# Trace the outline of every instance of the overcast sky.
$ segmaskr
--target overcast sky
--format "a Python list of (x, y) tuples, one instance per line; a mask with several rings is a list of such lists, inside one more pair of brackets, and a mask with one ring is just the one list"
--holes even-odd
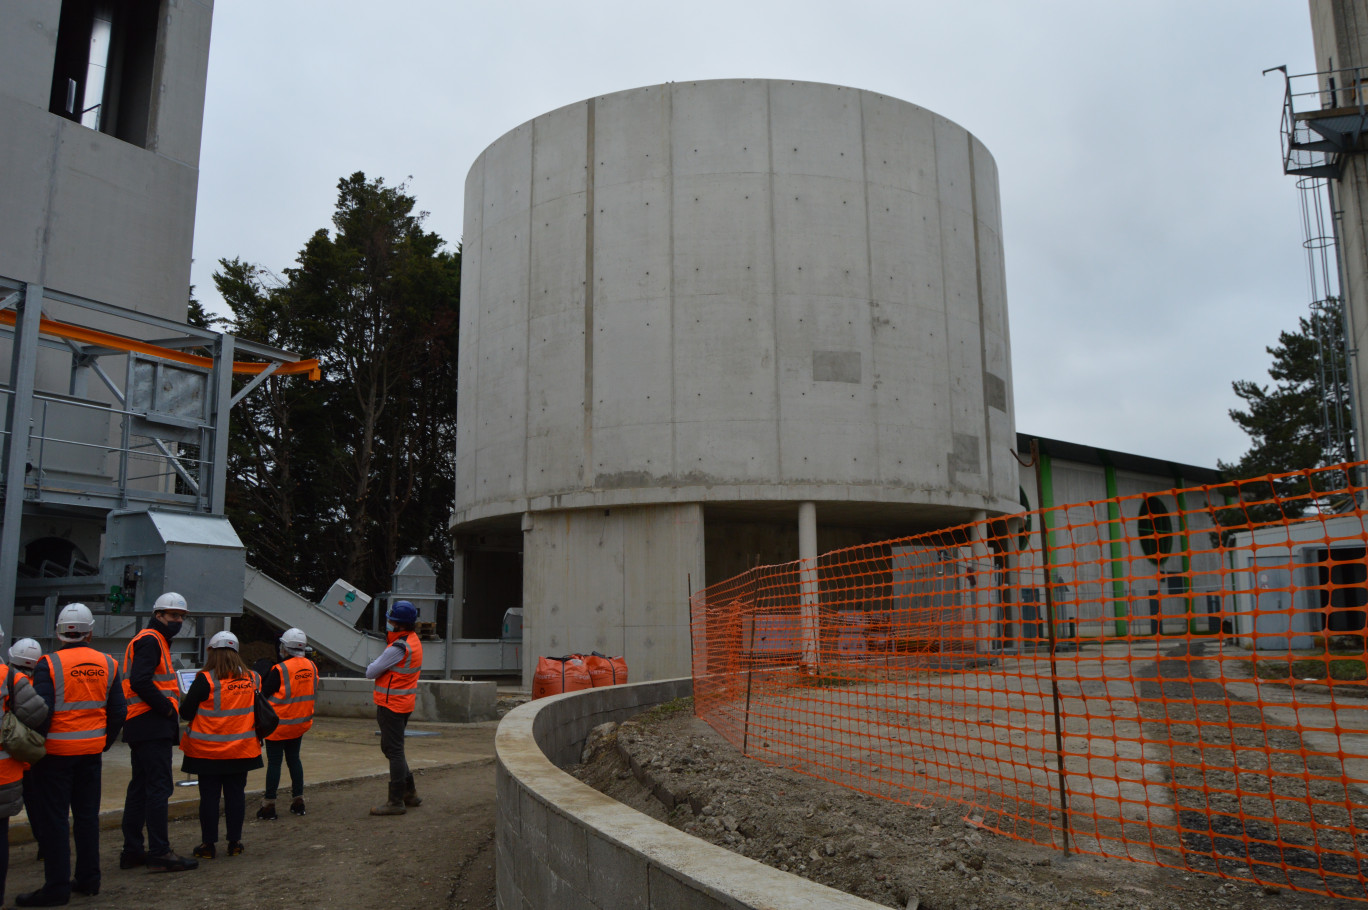
[(281, 273), (316, 228), (329, 227), (338, 178), (356, 171), (409, 185), (434, 230), (454, 248), (461, 238), (464, 178), (477, 155), (503, 133), (534, 116), (588, 97), (649, 84), (717, 78), (783, 78), (842, 84), (898, 97), (955, 120), (982, 140), (997, 160), (1001, 190), (1017, 426), (1023, 432), (1205, 466), (1238, 458), (1248, 443), (1227, 416), (1237, 377), (1267, 381), (1267, 347), (1304, 312), (1310, 299), (1295, 180), (1282, 174), (1278, 130), (1284, 81), (1260, 70), (1285, 63), (1294, 74), (1314, 70), (1307, 6), (1290, 0), (1019, 2), (870, 2), (604, 2), (431, 2), (424, 0), (220, 0), (215, 4), (192, 277), (202, 301), (219, 310), (211, 276), (220, 258), (240, 257)]

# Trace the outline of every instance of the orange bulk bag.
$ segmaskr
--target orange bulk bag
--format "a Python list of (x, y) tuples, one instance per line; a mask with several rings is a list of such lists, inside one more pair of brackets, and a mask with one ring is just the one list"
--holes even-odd
[(589, 673), (582, 660), (572, 654), (564, 657), (540, 657), (533, 678), (532, 698), (535, 699), (563, 692), (571, 692), (591, 688), (592, 684)]
[(611, 657), (595, 652), (582, 658), (590, 675), (592, 686), (597, 687), (626, 683), (628, 678), (627, 667), (624, 656)]

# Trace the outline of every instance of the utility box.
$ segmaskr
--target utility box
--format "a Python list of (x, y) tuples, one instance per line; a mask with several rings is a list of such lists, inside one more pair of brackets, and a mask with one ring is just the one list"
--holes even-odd
[(332, 585), (319, 603), (319, 607), (346, 623), (353, 626), (357, 625), (372, 598), (344, 580), (338, 579)]
[(232, 616), (242, 613), (245, 567), (245, 548), (226, 517), (199, 513), (145, 510), (110, 512), (106, 521), (106, 539), (100, 572), (110, 591), (111, 611), (150, 613), (157, 597), (167, 591), (175, 591), (185, 596), (190, 614)]
[(407, 555), (400, 559), (392, 576), (388, 602), (391, 604), (398, 600), (408, 600), (418, 609), (418, 623), (435, 623), (437, 603), (445, 601), (445, 595), (436, 594), (436, 575), (427, 559), (418, 555)]
[(523, 637), (523, 608), (510, 608), (504, 612), (501, 637), (502, 641), (521, 641)]

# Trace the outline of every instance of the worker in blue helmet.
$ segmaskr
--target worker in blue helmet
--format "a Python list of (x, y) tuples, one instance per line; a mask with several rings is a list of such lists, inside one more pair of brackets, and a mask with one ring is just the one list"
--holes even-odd
[(420, 805), (413, 776), (407, 764), (404, 749), (404, 740), (406, 725), (414, 708), (423, 659), (422, 644), (414, 630), (418, 619), (418, 610), (408, 600), (397, 600), (392, 603), (386, 615), (389, 626), (386, 649), (367, 667), (366, 677), (375, 681), (374, 699), (381, 738), (381, 750), (389, 762), (390, 775), (387, 802), (370, 810), (373, 815), (403, 815), (408, 808)]

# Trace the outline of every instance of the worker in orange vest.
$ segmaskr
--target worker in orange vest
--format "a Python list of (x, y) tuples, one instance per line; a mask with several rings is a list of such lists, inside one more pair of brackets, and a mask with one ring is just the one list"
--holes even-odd
[[(31, 684), (33, 668), (42, 656), (42, 647), (35, 639), (25, 637), (15, 641), (9, 649), (9, 665), (15, 676), (23, 678)], [(33, 841), (37, 843), (37, 834), (33, 831), (34, 801), (32, 789), (30, 765), (24, 764), (22, 787), (23, 805), (27, 813)], [(40, 847), (36, 859), (42, 860), (42, 855)], [(4, 896), (0, 890), (0, 899)]]
[(390, 776), (386, 803), (370, 809), (372, 815), (403, 815), (407, 808), (420, 805), (413, 776), (407, 764), (404, 749), (405, 728), (414, 709), (423, 658), (423, 646), (414, 631), (418, 616), (417, 609), (407, 599), (393, 602), (386, 615), (390, 629), (385, 650), (367, 667), (366, 677), (375, 681), (374, 695), (381, 738), (381, 750), (389, 762)]
[(280, 724), (266, 739), (267, 767), (264, 796), (256, 817), (263, 820), (277, 820), (275, 804), (283, 760), (289, 768), (292, 798), (290, 813), (301, 816), (305, 815), (303, 767), (300, 758), (301, 738), (312, 727), (315, 705), (315, 694), (318, 671), (316, 665), (306, 656), (308, 649), (306, 633), (297, 628), (289, 628), (281, 636), (278, 643), (278, 652), (282, 660), (270, 668), (263, 680), (262, 691), (277, 712)]
[[(67, 904), (71, 893), (97, 895), (100, 887), (99, 846), (99, 813), (101, 793), (102, 754), (116, 741), (125, 719), (126, 707), (116, 659), (90, 647), (94, 623), (92, 612), (84, 604), (73, 603), (61, 608), (56, 625), (57, 638), (62, 642), (60, 649), (41, 658), (34, 667), (32, 685), (50, 710), (45, 734), (47, 755), (31, 768), (35, 813), (32, 818), (44, 858), (45, 882), (41, 889), (16, 896), (16, 906), (57, 906)], [(69, 835), (75, 835), (75, 871), (73, 879)]]
[[(126, 648), (121, 672), (128, 709), (122, 738), (130, 749), (130, 777), (122, 816), (123, 849), (120, 855), (120, 869), (129, 869), (145, 865), (153, 872), (182, 871), (197, 868), (197, 860), (180, 856), (170, 849), (168, 830), (168, 803), (174, 791), (172, 750), (180, 736), (178, 712), (180, 691), (178, 679), (171, 661), (170, 642), (180, 630), (189, 611), (186, 599), (177, 592), (165, 592), (156, 599), (150, 624), (135, 635)], [(145, 852), (143, 839), (144, 826), (147, 837)]]
[[(23, 778), (28, 765), (12, 757), (0, 746), (0, 904), (3, 903), (4, 888), (8, 865), (9, 819), (24, 808)], [(29, 677), (17, 667), (0, 664), (0, 712), (16, 714), (17, 718), (29, 727), (40, 727), (48, 718), (48, 708), (31, 684)], [(18, 664), (29, 649), (21, 649), (17, 658), (15, 649), (23, 642), (32, 639), (21, 639), (11, 650), (11, 664)], [(0, 640), (4, 633), (0, 629)]]
[(226, 823), (229, 857), (240, 855), (244, 849), (241, 839), (245, 812), (245, 789), (248, 772), (264, 766), (254, 724), (254, 699), (260, 687), (260, 677), (246, 666), (239, 654), (239, 641), (231, 631), (220, 631), (209, 640), (205, 667), (197, 674), (181, 703), (180, 717), (190, 724), (181, 741), (183, 771), (197, 775), (200, 794), (199, 817), (203, 842), (193, 850), (195, 857), (215, 859), (221, 796)]

